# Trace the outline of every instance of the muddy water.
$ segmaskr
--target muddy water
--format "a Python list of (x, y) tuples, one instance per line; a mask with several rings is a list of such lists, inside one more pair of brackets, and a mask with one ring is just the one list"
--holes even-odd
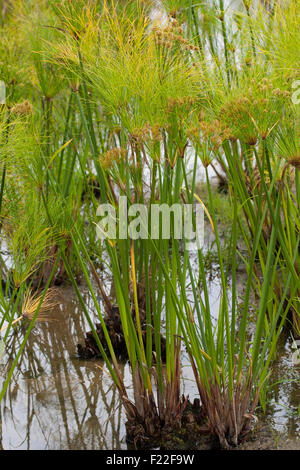
[[(76, 356), (76, 344), (83, 341), (85, 332), (88, 328), (76, 298), (70, 288), (64, 288), (62, 303), (52, 314), (52, 321), (36, 325), (24, 349), (22, 357), (14, 373), (6, 395), (1, 404), (0, 413), (0, 448), (7, 449), (127, 449), (125, 437), (125, 417), (117, 391), (105, 369), (101, 361), (81, 361)], [(270, 392), (271, 401), (267, 408), (267, 413), (259, 422), (257, 429), (242, 448), (299, 448), (300, 428), (299, 406), (300, 402), (300, 371), (293, 368), (290, 343), (288, 339), (282, 346), (271, 381), (272, 386)], [(9, 365), (16, 355), (25, 330), (18, 328), (15, 334), (10, 336), (6, 345), (6, 353), (0, 362), (0, 387), (5, 379)], [(198, 395), (191, 371), (183, 357), (183, 392), (193, 398)], [(218, 280), (214, 279), (211, 284), (211, 297), (213, 305), (217, 312), (219, 291)], [(128, 366), (123, 365), (122, 370), (126, 383), (130, 389), (130, 376)], [(91, 299), (85, 293), (85, 300), (92, 312)], [(203, 443), (199, 442), (199, 447), (203, 449)], [(206, 437), (206, 447), (210, 445)]]

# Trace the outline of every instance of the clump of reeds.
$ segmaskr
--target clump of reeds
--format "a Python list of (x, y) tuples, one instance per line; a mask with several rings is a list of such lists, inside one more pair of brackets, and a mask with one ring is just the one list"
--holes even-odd
[[(24, 283), (34, 278), (37, 286), (48, 285), (53, 276), (69, 275), (94, 336), (94, 340), (123, 399), (128, 421), (128, 433), (137, 441), (160, 435), (163, 427), (180, 426), (186, 401), (180, 399), (180, 359), (182, 344), (187, 348), (210, 429), (224, 447), (238, 444), (247, 432), (273, 357), (282, 327), (291, 313), (296, 329), (299, 322), (299, 211), (300, 189), (299, 162), (299, 111), (291, 103), (290, 83), (299, 76), (299, 0), (276, 2), (272, 14), (264, 7), (255, 12), (249, 2), (243, 1), (244, 10), (230, 17), (223, 1), (193, 4), (179, 0), (163, 2), (167, 19), (165, 26), (152, 23), (148, 6), (138, 0), (118, 4), (96, 0), (87, 2), (40, 2), (38, 13), (33, 2), (11, 2), (10, 14), (1, 30), (5, 39), (1, 43), (1, 75), (7, 86), (7, 104), (1, 108), (0, 123), (1, 182), (0, 187), (1, 230), (7, 241), (12, 258), (13, 304), (16, 313)], [(172, 204), (187, 201), (193, 205), (198, 168), (201, 164), (207, 172), (211, 165), (219, 177), (226, 178), (233, 209), (233, 221), (229, 245), (223, 250), (214, 214), (214, 204), (208, 177), (209, 206), (206, 210), (215, 235), (222, 289), (220, 311), (215, 325), (212, 319), (203, 253), (197, 252), (197, 267), (192, 267), (186, 244), (179, 245), (172, 227), (170, 240), (96, 239), (94, 226), (98, 202), (90, 182), (94, 181), (100, 201), (113, 203), (118, 219), (118, 195), (127, 196), (129, 203)], [(135, 397), (130, 401), (118, 364), (116, 351), (91, 278), (95, 280), (109, 313), (116, 302), (118, 321), (131, 369)], [(44, 295), (25, 293), (21, 316), (12, 321), (4, 292), (1, 300), (7, 317), (12, 325), (22, 320), (46, 320), (55, 302), (49, 290)], [(100, 321), (101, 335), (97, 333), (76, 281), (79, 271), (85, 279)], [(97, 272), (96, 263), (107, 259), (115, 288), (114, 299), (109, 299)], [(237, 292), (237, 264), (241, 258), (248, 275), (242, 309), (240, 313)], [(253, 336), (248, 336), (250, 301), (252, 294), (260, 299), (255, 306), (256, 319)], [(238, 251), (238, 239), (241, 234), (248, 256)], [(188, 155), (190, 148), (193, 152), (193, 170), (189, 172)], [(139, 286), (143, 286), (143, 302), (139, 297)]]
[(257, 387), (254, 397), (253, 394), (254, 384), (252, 380), (252, 371), (250, 370), (244, 382), (235, 380), (234, 389), (230, 392), (227, 385), (220, 385), (217, 380), (209, 381), (208, 386), (204, 386), (197, 377), (198, 388), (204, 413), (207, 417), (208, 424), (211, 434), (217, 436), (222, 448), (228, 449), (239, 444), (247, 435), (256, 418), (254, 414), (259, 398), (259, 388)]

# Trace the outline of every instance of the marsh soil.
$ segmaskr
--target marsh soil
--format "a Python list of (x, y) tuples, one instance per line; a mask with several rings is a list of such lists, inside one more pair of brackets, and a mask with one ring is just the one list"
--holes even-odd
[[(122, 324), (118, 306), (114, 305), (113, 304), (111, 312), (107, 313), (104, 318), (104, 322), (114, 351), (118, 359), (123, 361), (128, 359), (128, 356), (125, 339), (123, 332)], [(96, 340), (92, 331), (88, 331), (85, 336), (84, 340), (84, 344), (77, 344), (77, 353), (80, 359), (100, 359), (102, 356)], [(110, 353), (102, 326), (100, 323), (95, 323), (95, 329), (99, 339), (108, 357), (110, 357)], [(147, 330), (145, 314), (140, 316), (141, 322), (142, 334), (144, 345), (146, 345)], [(166, 339), (161, 335), (161, 350), (162, 360), (164, 360), (166, 356)], [(152, 344), (155, 345), (155, 336), (153, 331), (152, 336)], [(133, 311), (132, 316), (135, 324), (135, 312)]]

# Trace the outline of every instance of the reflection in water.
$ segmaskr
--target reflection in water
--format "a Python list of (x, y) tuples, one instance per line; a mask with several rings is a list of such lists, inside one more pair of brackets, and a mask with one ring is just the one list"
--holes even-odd
[(270, 400), (267, 411), (271, 418), (272, 424), (274, 429), (285, 434), (290, 438), (300, 438), (300, 368), (292, 367), (292, 354), (291, 341), (289, 340), (279, 345), (278, 354), (279, 358), (275, 363), (270, 382)]
[[(76, 346), (78, 342), (83, 343), (85, 332), (88, 328), (72, 291), (64, 288), (64, 301), (60, 308), (53, 312), (53, 321), (36, 325), (29, 338), (0, 407), (0, 449), (126, 449), (125, 434), (125, 417), (117, 390), (106, 371), (101, 361), (81, 361), (76, 356)], [(272, 423), (273, 429), (283, 431), (290, 437), (299, 438), (300, 432), (298, 409), (300, 401), (299, 382), (299, 372), (292, 368), (290, 351), (284, 345), (281, 357), (272, 376), (272, 383), (278, 382), (284, 376), (287, 380), (271, 389), (271, 402), (268, 407), (267, 421)], [(20, 326), (8, 339), (6, 346), (6, 355), (0, 362), (0, 388), (5, 379), (7, 372), (15, 357), (25, 332)], [(191, 370), (187, 365), (187, 360), (183, 354), (183, 382), (182, 391), (192, 399), (198, 395)], [(218, 282), (214, 281), (211, 285), (214, 310), (218, 311)], [(127, 366), (120, 366), (126, 384), (130, 387), (130, 374)], [(92, 302), (88, 295), (83, 295), (92, 315)]]
[[(75, 356), (76, 344), (83, 339), (86, 328), (83, 316), (79, 314), (77, 305), (70, 292), (65, 292), (66, 300), (60, 310), (52, 313), (54, 321), (37, 325), (30, 336), (1, 405), (0, 424), (0, 448), (35, 449), (102, 449), (121, 448), (125, 430), (118, 392), (107, 373), (101, 367), (101, 362), (86, 362), (78, 360)], [(8, 370), (15, 356), (25, 332), (20, 329), (7, 341)], [(1, 382), (5, 380), (4, 366), (1, 365)], [(121, 369), (125, 374), (124, 365)]]

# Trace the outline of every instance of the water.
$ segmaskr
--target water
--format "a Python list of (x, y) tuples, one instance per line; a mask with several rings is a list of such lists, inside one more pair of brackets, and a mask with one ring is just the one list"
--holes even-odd
[[(83, 341), (87, 326), (70, 289), (65, 289), (64, 302), (53, 314), (53, 321), (36, 325), (25, 347), (23, 355), (15, 371), (5, 398), (1, 404), (0, 445), (5, 449), (107, 449), (122, 447), (121, 440), (124, 433), (124, 419), (117, 390), (107, 374), (102, 368), (102, 362), (85, 362), (76, 358), (76, 344)], [(13, 360), (24, 333), (20, 330), (10, 338), (7, 345), (6, 359)], [(2, 382), (5, 376), (4, 366), (2, 366)]]
[[(76, 346), (78, 342), (83, 343), (85, 333), (88, 329), (82, 312), (71, 288), (63, 288), (63, 301), (57, 309), (52, 312), (53, 321), (36, 325), (30, 336), (0, 407), (0, 448), (7, 449), (127, 449), (125, 437), (125, 417), (118, 393), (101, 360), (95, 361), (81, 361), (76, 356)], [(286, 380), (274, 386), (270, 389), (271, 401), (267, 409), (267, 414), (260, 423), (268, 426), (267, 437), (263, 434), (263, 440), (272, 438), (272, 442), (280, 435), (284, 442), (292, 442), (292, 448), (297, 445), (300, 434), (300, 421), (298, 411), (300, 400), (299, 382), (300, 378), (299, 370), (295, 369), (292, 364), (290, 340), (282, 345), (270, 383), (278, 382), (279, 378)], [(19, 326), (15, 334), (10, 335), (7, 342), (5, 354), (0, 363), (0, 388), (5, 379), (8, 368), (15, 357), (26, 329)], [(198, 395), (192, 372), (183, 356), (183, 372), (182, 391), (192, 399)], [(210, 294), (217, 311), (220, 286), (217, 277), (210, 284)], [(131, 389), (129, 367), (122, 364), (121, 369), (130, 394)], [(82, 289), (85, 301), (93, 314), (91, 300), (86, 292)], [(261, 431), (257, 431), (253, 445), (255, 449)]]

